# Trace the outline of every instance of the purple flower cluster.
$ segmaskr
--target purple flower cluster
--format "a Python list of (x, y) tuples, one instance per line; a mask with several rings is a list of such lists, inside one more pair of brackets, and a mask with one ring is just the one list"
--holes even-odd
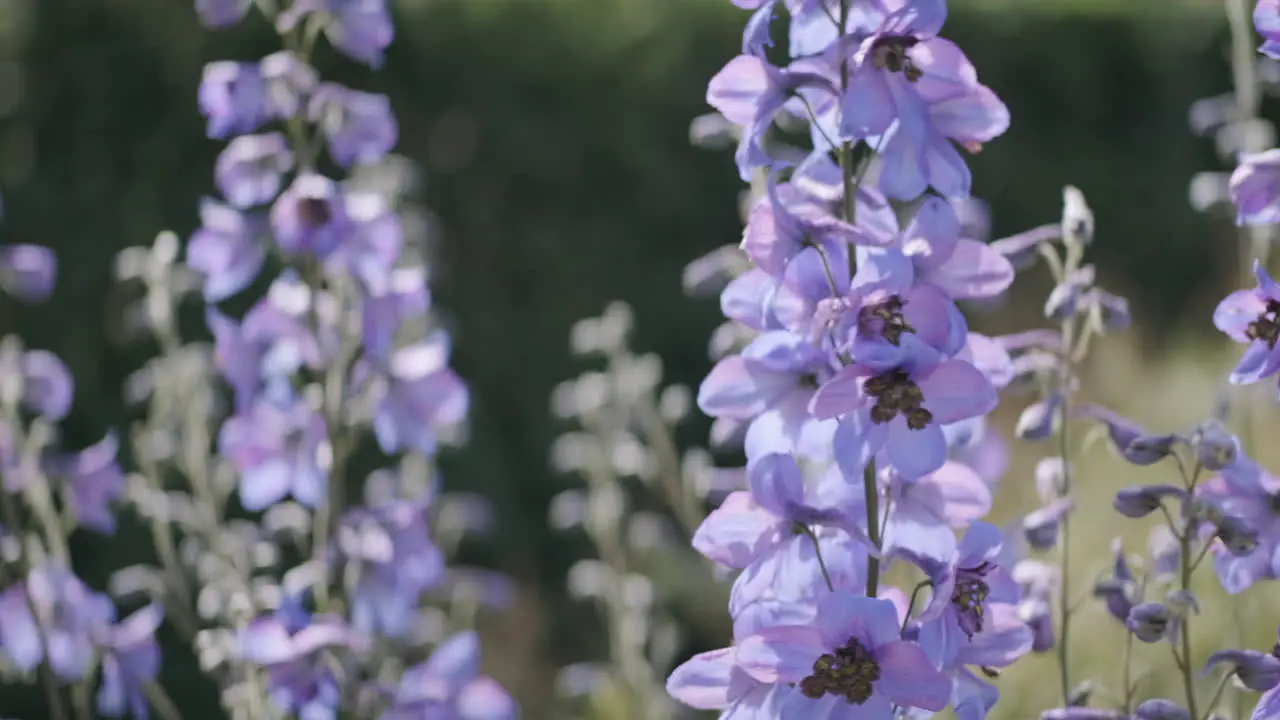
[[(956, 45), (938, 36), (947, 13), (943, 0), (807, 1), (736, 2), (755, 11), (744, 34), (743, 52), (711, 80), (707, 101), (741, 131), (736, 159), (744, 180), (759, 174), (767, 190), (752, 203), (741, 245), (751, 265), (728, 282), (720, 296), (730, 342), (698, 391), (698, 407), (716, 419), (715, 436), (738, 439), (746, 456), (747, 489), (731, 493), (697, 530), (692, 545), (717, 565), (738, 572), (728, 606), (734, 625), (734, 646), (697, 655), (671, 673), (667, 690), (681, 702), (731, 717), (884, 719), (952, 707), (965, 718), (985, 717), (998, 693), (986, 679), (1031, 649), (1036, 639), (1021, 610), (1024, 593), (1011, 571), (1012, 548), (1000, 530), (984, 521), (1002, 467), (997, 438), (982, 421), (997, 405), (997, 392), (1019, 374), (1006, 342), (972, 333), (956, 302), (995, 297), (1009, 287), (1016, 271), (1009, 254), (968, 235), (957, 210), (968, 200), (971, 178), (958, 146), (973, 152), (1008, 128), (1008, 112)], [(773, 15), (784, 10), (790, 15), (789, 61), (777, 67), (766, 57)], [(811, 148), (784, 148), (771, 128), (784, 115), (810, 124)], [(914, 569), (921, 580), (910, 595), (880, 584), (882, 571), (893, 564)]]
[[(442, 438), (466, 417), (469, 393), (449, 366), (450, 337), (431, 323), (427, 268), (413, 254), (393, 197), (325, 174), (320, 151), (339, 169), (375, 166), (390, 153), (399, 132), (388, 98), (322, 81), (308, 61), (320, 34), (339, 53), (377, 68), (394, 33), (385, 1), (296, 0), (271, 18), (287, 49), (255, 62), (218, 61), (207, 65), (199, 94), (210, 138), (230, 139), (215, 164), (215, 181), (223, 199), (202, 202), (202, 226), (188, 244), (188, 263), (201, 277), (216, 368), (233, 391), (233, 412), (216, 436), (219, 454), (235, 474), (239, 502), (247, 511), (271, 511), (294, 504), (311, 512), (310, 563), (285, 572), (281, 603), (262, 605), (247, 623), (238, 623), (230, 660), (262, 668), (266, 691), (281, 710), (311, 718), (334, 717), (356, 697), (362, 712), (382, 717), (515, 718), (518, 712), (508, 694), (478, 671), (479, 644), (472, 633), (445, 639), (430, 660), (404, 670), (398, 691), (386, 686), (385, 658), (370, 657), (375, 647), (418, 647), (424, 594), (447, 586), (446, 557), (429, 532), (429, 516), (438, 509), (432, 481), (408, 483), (405, 468), (369, 482), (369, 505), (343, 509), (349, 460), (360, 433), (371, 431), (382, 452), (393, 457), (432, 456)], [(250, 289), (273, 257), (285, 266), (240, 320), (223, 315), (214, 304)], [(197, 2), (202, 21), (213, 27), (231, 26), (248, 12), (247, 2)], [(335, 607), (333, 579), (341, 577), (345, 600)]]

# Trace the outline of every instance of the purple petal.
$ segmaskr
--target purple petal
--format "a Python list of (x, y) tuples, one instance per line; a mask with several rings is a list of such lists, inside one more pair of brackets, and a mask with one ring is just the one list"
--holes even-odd
[(937, 285), (957, 300), (994, 297), (1004, 292), (1011, 284), (1015, 274), (1013, 266), (1004, 256), (987, 244), (974, 240), (960, 238), (953, 253), (944, 264), (926, 273), (924, 279)]
[(667, 692), (675, 699), (693, 708), (707, 710), (724, 709), (735, 699), (730, 696), (731, 680), (736, 669), (736, 651), (732, 647), (702, 653), (695, 656), (673, 670), (666, 683)]
[(817, 629), (807, 626), (783, 626), (763, 629), (758, 633), (744, 639), (738, 646), (737, 656), (740, 667), (757, 680), (768, 683), (798, 682), (811, 673), (814, 661), (828, 649), (823, 644), (823, 637)]
[(744, 568), (756, 559), (763, 548), (773, 541), (779, 521), (777, 517), (757, 504), (748, 492), (739, 491), (730, 494), (718, 508), (710, 513), (697, 530), (692, 540), (693, 547), (710, 559), (732, 568)]
[(917, 430), (909, 428), (904, 418), (900, 416), (893, 419), (889, 424), (884, 451), (892, 464), (905, 480), (913, 480), (939, 469), (946, 462), (947, 452), (946, 440), (940, 425), (935, 422), (927, 424), (923, 429)]
[(875, 653), (882, 675), (875, 685), (875, 691), (897, 704), (940, 712), (950, 702), (951, 682), (935, 668), (919, 645), (909, 642), (897, 641), (878, 647)]
[(916, 379), (916, 383), (925, 396), (923, 405), (933, 416), (933, 423), (948, 424), (979, 415), (985, 415), (995, 408), (999, 400), (995, 389), (985, 375), (970, 363), (955, 358), (941, 362), (923, 377)]

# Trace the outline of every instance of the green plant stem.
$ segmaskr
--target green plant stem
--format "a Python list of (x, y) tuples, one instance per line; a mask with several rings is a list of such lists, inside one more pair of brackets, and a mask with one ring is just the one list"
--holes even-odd
[(834, 584), (828, 570), (821, 552), (820, 542), (812, 528), (806, 525), (800, 525), (800, 532), (809, 537), (813, 545), (817, 560), (824, 579), (829, 591), (835, 592)]
[[(881, 537), (879, 527), (879, 498), (876, 465), (875, 459), (871, 459), (864, 470), (863, 484), (867, 518), (867, 527), (869, 538), (873, 547), (877, 550), (881, 547)], [(869, 556), (867, 564), (866, 595), (869, 599), (877, 597), (880, 571), (879, 557)]]
[[(1180, 634), (1181, 656), (1180, 667), (1187, 705), (1191, 718), (1195, 719), (1200, 717), (1197, 700), (1191, 655), (1190, 622), (1190, 608), (1180, 618)], [(1185, 527), (1178, 534), (1180, 549), (1180, 588), (1189, 592), (1193, 569), (1192, 560), (1190, 556), (1192, 540)]]

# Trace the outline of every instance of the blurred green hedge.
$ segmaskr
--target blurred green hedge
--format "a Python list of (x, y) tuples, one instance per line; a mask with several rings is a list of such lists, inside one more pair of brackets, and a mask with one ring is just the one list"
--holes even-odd
[[(740, 186), (729, 155), (690, 148), (687, 123), (703, 111), (706, 80), (737, 51), (743, 14), (726, 2), (681, 0), (405, 0), (398, 7), (398, 36), (383, 71), (375, 74), (329, 56), (321, 68), (333, 77), (390, 94), (402, 128), (401, 150), (426, 170), (426, 201), (438, 215), (442, 243), (435, 290), (455, 329), (457, 367), (474, 387), (472, 444), (444, 460), (448, 482), (490, 494), (500, 519), (493, 547), (473, 549), (477, 559), (512, 572), (539, 595), (540, 632), (547, 667), (578, 659), (589, 648), (563, 632), (574, 611), (562, 598), (562, 572), (580, 549), (544, 529), (547, 502), (559, 481), (547, 470), (547, 447), (557, 431), (548, 416), (548, 394), (554, 383), (578, 373), (566, 346), (570, 324), (621, 297), (637, 308), (640, 348), (662, 354), (669, 379), (695, 385), (707, 369), (706, 337), (718, 314), (714, 303), (683, 299), (678, 280), (683, 263), (741, 233), (735, 203)], [(46, 243), (57, 249), (63, 265), (58, 295), (47, 307), (3, 310), (0, 324), (66, 357), (81, 386), (68, 441), (85, 444), (124, 419), (117, 388), (147, 350), (117, 343), (119, 294), (110, 292), (110, 259), (124, 246), (147, 243), (163, 228), (189, 234), (196, 221), (196, 198), (211, 191), (210, 170), (219, 145), (205, 139), (194, 100), (203, 62), (221, 58), (252, 59), (276, 48), (261, 20), (219, 35), (199, 30), (189, 2), (170, 0), (29, 0), (25, 42), (0, 48), (1, 58), (21, 63), (22, 94), (14, 112), (0, 118), (0, 186), (7, 208), (0, 239)], [(1208, 309), (1235, 265), (1230, 223), (1192, 213), (1185, 198), (1192, 173), (1218, 167), (1210, 142), (1190, 136), (1185, 117), (1192, 100), (1229, 89), (1224, 25), (1215, 4), (1191, 11), (1170, 4), (1111, 3), (1134, 11), (1099, 14), (996, 10), (956, 1), (947, 28), (1013, 112), (1011, 131), (972, 159), (976, 194), (991, 202), (997, 235), (1056, 219), (1064, 183), (1081, 186), (1095, 208), (1099, 233), (1094, 257), (1105, 281), (1131, 295), (1146, 337), (1156, 343), (1186, 326), (1208, 329)], [(199, 718), (212, 697), (195, 691), (189, 662), (166, 665), (191, 718)], [(1034, 290), (1017, 293), (990, 325), (1031, 322), (1041, 305)], [(116, 556), (85, 540), (77, 546), (99, 582)], [(531, 667), (524, 678), (511, 678), (531, 700), (549, 676)], [(21, 701), (5, 693), (0, 712), (36, 716), (5, 704)]]

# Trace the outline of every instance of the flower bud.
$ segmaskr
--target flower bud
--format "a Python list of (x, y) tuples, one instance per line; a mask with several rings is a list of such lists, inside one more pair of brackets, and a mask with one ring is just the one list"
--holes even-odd
[(1078, 188), (1068, 185), (1063, 190), (1064, 207), (1062, 221), (1062, 237), (1067, 244), (1074, 244), (1080, 246), (1086, 246), (1092, 242), (1094, 233), (1094, 216), (1085, 199), (1084, 195)]
[(1044, 440), (1052, 434), (1056, 418), (1063, 401), (1063, 396), (1059, 393), (1053, 393), (1048, 397), (1025, 408), (1019, 417), (1014, 434), (1020, 439), (1031, 441)]
[(1148, 485), (1128, 488), (1118, 491), (1113, 502), (1114, 510), (1127, 517), (1136, 519), (1141, 518), (1161, 508), (1163, 498), (1168, 496), (1179, 497), (1185, 496), (1185, 491), (1180, 488), (1168, 485)]
[(1090, 321), (1096, 331), (1100, 334), (1118, 332), (1128, 329), (1132, 322), (1132, 318), (1127, 299), (1100, 289), (1095, 289), (1090, 295)]
[(1280, 684), (1280, 659), (1273, 655), (1254, 650), (1224, 650), (1212, 654), (1207, 660), (1206, 669), (1221, 663), (1230, 663), (1236, 676), (1245, 687), (1255, 692), (1264, 692)]
[(1135, 720), (1192, 720), (1189, 711), (1168, 700), (1160, 699), (1149, 699), (1137, 707), (1135, 714)]
[(1189, 590), (1177, 589), (1166, 593), (1165, 602), (1170, 611), (1179, 616), (1183, 616), (1191, 613), (1199, 614), (1199, 608), (1198, 601), (1193, 592)]
[(1056, 545), (1059, 526), (1062, 520), (1074, 507), (1074, 501), (1070, 498), (1062, 498), (1046, 505), (1025, 516), (1023, 523), (1024, 535), (1028, 544), (1032, 547), (1039, 550), (1047, 550), (1052, 548)]
[(1175, 445), (1182, 440), (1174, 434), (1152, 435), (1132, 421), (1098, 405), (1085, 405), (1078, 410), (1079, 414), (1099, 421), (1106, 425), (1109, 437), (1117, 451), (1130, 463), (1142, 466), (1151, 465), (1172, 453)]
[(1040, 653), (1047, 652), (1054, 648), (1056, 641), (1051, 610), (1051, 604), (1043, 598), (1033, 597), (1022, 602), (1018, 607), (1018, 615), (1029, 627), (1033, 631), (1032, 651)]
[(1180, 544), (1169, 528), (1164, 525), (1157, 525), (1152, 529), (1148, 542), (1148, 551), (1157, 582), (1167, 582), (1172, 580), (1179, 571), (1180, 557)]
[(1094, 690), (1096, 689), (1096, 684), (1091, 680), (1086, 680), (1073, 687), (1068, 695), (1067, 702), (1068, 707), (1082, 707), (1087, 706)]
[(1111, 577), (1101, 579), (1095, 583), (1093, 591), (1094, 596), (1103, 599), (1109, 613), (1120, 622), (1125, 622), (1140, 592), (1136, 580), (1128, 564), (1123, 549), (1122, 541), (1117, 537), (1112, 543), (1113, 561), (1113, 569)]
[(1167, 607), (1161, 603), (1155, 602), (1145, 602), (1134, 606), (1126, 620), (1126, 627), (1140, 640), (1147, 643), (1154, 643), (1165, 637), (1170, 627), (1172, 615)]
[(1056, 456), (1042, 458), (1037, 464), (1035, 470), (1035, 477), (1037, 489), (1043, 502), (1051, 502), (1060, 498), (1065, 484), (1065, 465), (1062, 457)]
[(750, 264), (743, 252), (737, 244), (729, 244), (717, 248), (694, 260), (685, 266), (682, 276), (682, 283), (685, 294), (691, 297), (706, 297), (718, 295), (727, 286), (730, 281), (750, 268)]
[(1197, 460), (1203, 468), (1213, 471), (1219, 471), (1231, 465), (1239, 454), (1239, 441), (1220, 420), (1210, 419), (1198, 425), (1191, 435), (1191, 446), (1195, 450)]

